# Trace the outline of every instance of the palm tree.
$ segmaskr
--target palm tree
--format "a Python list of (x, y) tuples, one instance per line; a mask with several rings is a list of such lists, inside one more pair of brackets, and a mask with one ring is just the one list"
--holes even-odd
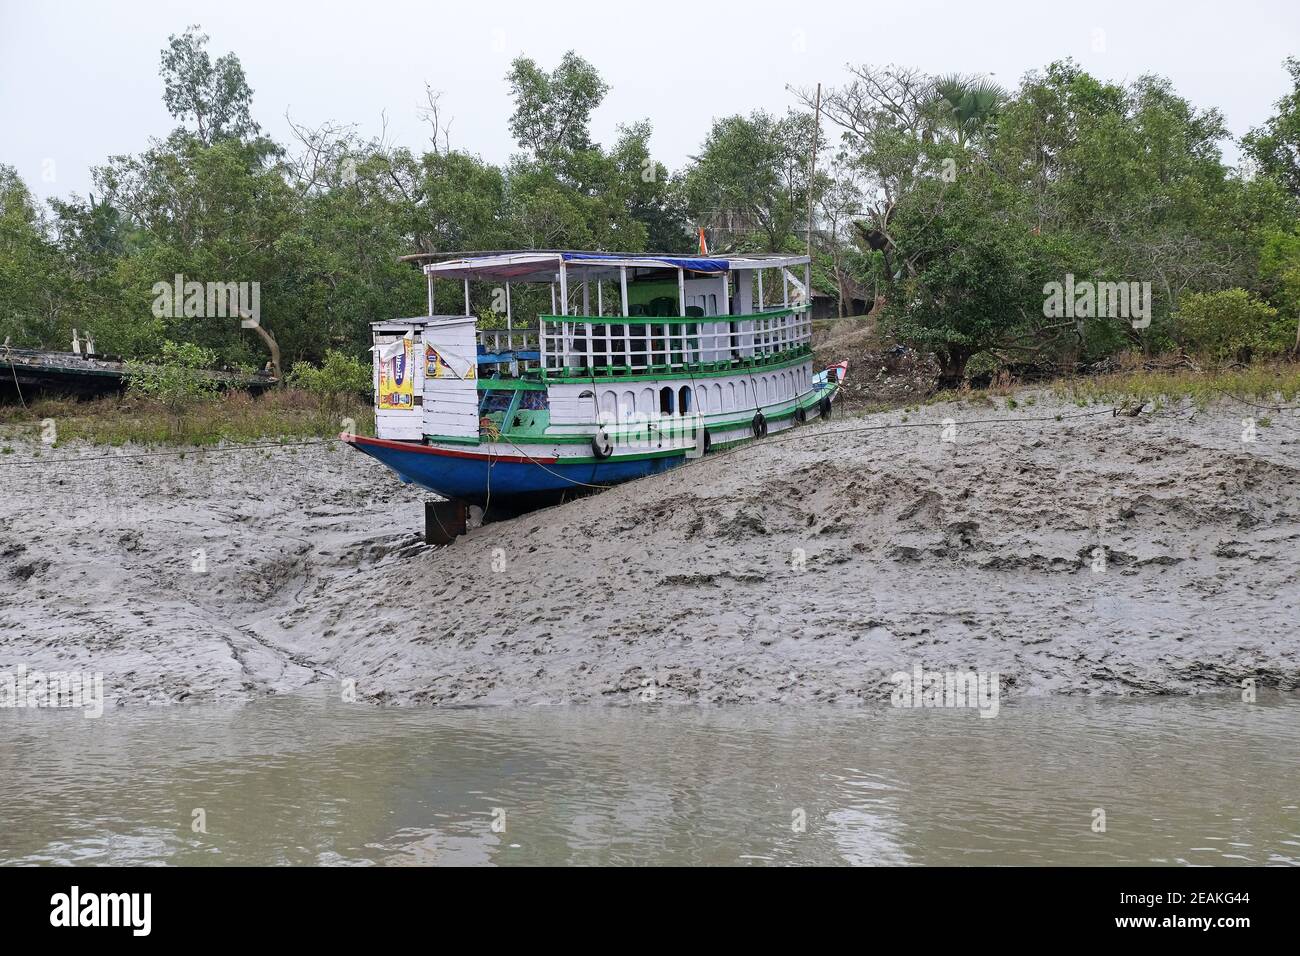
[(969, 141), (987, 130), (1008, 95), (1003, 88), (990, 80), (981, 77), (950, 74), (933, 80), (928, 104), (936, 128), (952, 130), (959, 146), (965, 146)]

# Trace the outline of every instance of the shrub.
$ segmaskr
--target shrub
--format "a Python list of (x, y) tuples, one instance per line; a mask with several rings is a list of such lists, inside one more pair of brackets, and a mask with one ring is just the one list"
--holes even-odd
[(288, 378), (290, 384), (326, 398), (339, 400), (369, 396), (372, 388), (372, 368), (356, 358), (335, 350), (328, 350), (321, 367), (317, 368), (306, 362), (297, 362), (292, 366)]
[(207, 370), (216, 360), (215, 353), (192, 343), (179, 343), (164, 341), (160, 357), (148, 362), (127, 362), (126, 373), (129, 392), (149, 398), (162, 404), (175, 415), (179, 416), (188, 408), (215, 395), (219, 387), (219, 380)]
[(1217, 360), (1232, 359), (1247, 361), (1253, 356), (1281, 355), (1290, 347), (1290, 325), (1279, 318), (1277, 310), (1240, 287), (1212, 292), (1187, 294), (1181, 298), (1176, 319), (1176, 333), (1180, 344), (1188, 350)]

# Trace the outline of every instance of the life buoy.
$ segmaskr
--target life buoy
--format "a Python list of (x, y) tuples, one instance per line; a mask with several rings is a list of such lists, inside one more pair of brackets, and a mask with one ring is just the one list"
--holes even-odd
[(828, 419), (831, 417), (832, 403), (830, 396), (825, 396), (820, 400), (819, 409), (820, 417), (824, 419)]
[(613, 442), (603, 426), (598, 428), (591, 441), (591, 445), (594, 456), (598, 459), (603, 460), (611, 456), (613, 449)]
[(752, 424), (752, 430), (754, 437), (759, 438), (766, 436), (768, 431), (766, 419), (762, 413), (758, 412), (754, 417)]

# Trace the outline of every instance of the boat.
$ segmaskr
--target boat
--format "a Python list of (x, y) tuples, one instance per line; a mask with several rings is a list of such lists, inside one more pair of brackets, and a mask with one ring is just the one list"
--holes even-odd
[[(61, 351), (13, 347), (6, 341), (0, 348), (0, 400), (12, 397), (23, 402), (38, 397), (56, 397), (67, 396), (83, 398), (100, 397), (125, 391), (131, 372), (127, 361), (120, 356), (95, 353), (93, 338), (87, 338), (85, 350), (73, 329), (72, 351)], [(211, 381), (217, 389), (243, 389), (257, 394), (275, 386), (279, 380), (268, 372), (247, 373), (227, 370), (195, 370), (194, 376)], [(142, 368), (149, 369), (149, 363), (143, 363)]]
[[(829, 416), (848, 369), (847, 362), (813, 370), (809, 257), (792, 255), (696, 256), (556, 250), (406, 256), (421, 267), (427, 279), (428, 315), (372, 323), (376, 438), (345, 432), (340, 439), (387, 466), (402, 480), (464, 505), (513, 513), (675, 468), (695, 458)], [(471, 309), (477, 283), (490, 283), (494, 309), (481, 318)], [(450, 283), (460, 314), (438, 314), (434, 304)], [(516, 325), (515, 314), (535, 314), (534, 324)]]

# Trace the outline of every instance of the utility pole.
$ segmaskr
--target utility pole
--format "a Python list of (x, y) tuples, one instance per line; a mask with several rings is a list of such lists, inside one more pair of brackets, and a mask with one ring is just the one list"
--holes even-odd
[[(820, 112), (821, 86), (820, 81), (817, 86), (815, 112), (815, 124), (810, 159), (809, 182), (808, 187), (809, 191), (808, 202), (806, 243), (808, 256), (811, 257), (812, 250), (811, 241), (813, 218), (816, 161), (820, 128)], [(807, 293), (811, 302), (811, 289)]]

